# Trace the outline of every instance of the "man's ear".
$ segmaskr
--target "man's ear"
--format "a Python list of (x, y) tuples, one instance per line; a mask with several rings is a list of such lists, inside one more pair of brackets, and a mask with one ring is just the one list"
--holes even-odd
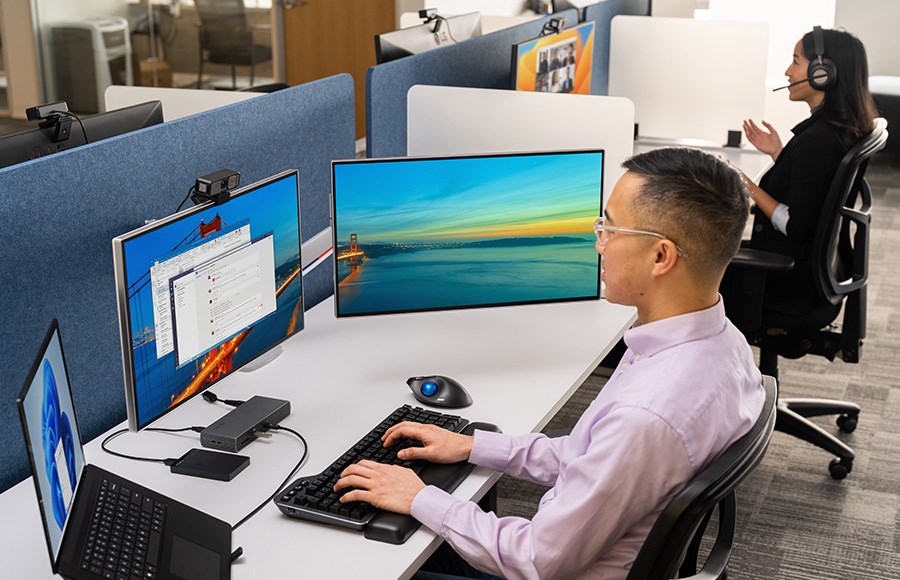
[(681, 258), (678, 254), (674, 243), (670, 240), (666, 239), (661, 239), (655, 245), (656, 254), (652, 273), (656, 276), (661, 276), (670, 272)]

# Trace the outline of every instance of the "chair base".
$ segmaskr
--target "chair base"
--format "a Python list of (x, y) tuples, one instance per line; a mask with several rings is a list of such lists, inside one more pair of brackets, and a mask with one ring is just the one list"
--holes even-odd
[(835, 455), (836, 459), (831, 462), (829, 469), (831, 476), (835, 479), (843, 479), (851, 471), (855, 453), (850, 447), (833, 435), (807, 419), (809, 417), (838, 414), (837, 425), (841, 430), (848, 433), (855, 430), (860, 410), (859, 406), (850, 402), (819, 399), (780, 399), (778, 402), (775, 429), (808, 442)]

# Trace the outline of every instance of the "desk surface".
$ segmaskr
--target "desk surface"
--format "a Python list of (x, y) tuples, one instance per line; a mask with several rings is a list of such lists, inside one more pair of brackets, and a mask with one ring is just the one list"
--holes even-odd
[[(443, 374), (459, 380), (471, 393), (475, 404), (458, 412), (468, 420), (496, 422), (505, 433), (540, 431), (634, 321), (634, 309), (597, 301), (520, 306), (345, 319), (334, 318), (332, 297), (306, 313), (305, 329), (281, 345), (282, 354), (256, 371), (235, 373), (211, 388), (221, 398), (243, 399), (259, 394), (291, 400), (292, 413), (282, 424), (303, 434), (311, 447), (300, 474), (318, 473), (400, 404), (417, 404), (404, 380), (412, 375)], [(401, 546), (365, 540), (360, 533), (289, 519), (270, 503), (234, 532), (233, 545), (243, 547), (244, 555), (233, 567), (233, 579), (278, 577), (289, 571), (302, 577), (357, 578), (400, 578), (410, 576), (440, 543), (434, 534), (423, 527)], [(170, 474), (165, 466), (121, 459), (102, 452), (98, 438), (85, 446), (86, 460), (235, 524), (273, 492), (302, 455), (302, 444), (290, 434), (278, 432), (270, 439), (256, 441), (240, 452), (251, 457), (251, 465), (229, 483)], [(52, 578), (32, 482), (28, 479), (0, 495), (0, 542), (10, 555), (2, 575), (13, 578)], [(155, 457), (177, 457), (200, 443), (198, 434), (128, 433), (110, 443), (119, 452)], [(196, 397), (152, 425), (169, 428), (209, 424), (231, 409)], [(479, 499), (499, 476), (479, 467), (453, 494), (466, 499)], [(71, 377), (73, 389), (79, 389), (79, 377)]]

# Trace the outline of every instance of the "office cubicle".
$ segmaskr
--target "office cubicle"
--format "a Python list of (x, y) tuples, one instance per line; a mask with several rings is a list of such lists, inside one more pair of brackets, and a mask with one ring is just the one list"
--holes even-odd
[[(123, 380), (110, 239), (150, 221), (173, 213), (197, 177), (225, 167), (241, 172), (241, 181), (247, 184), (290, 168), (299, 168), (303, 240), (308, 240), (329, 226), (330, 161), (355, 156), (353, 85), (350, 75), (338, 75), (75, 149), (0, 170), (0, 221), (4, 224), (0, 248), (0, 284), (6, 318), (0, 329), (0, 424), (0, 436), (9, 443), (0, 452), (0, 490), (27, 476), (26, 458), (14, 402), (50, 319), (59, 318), (83, 437), (88, 441), (125, 418)], [(307, 309), (333, 293), (331, 263), (326, 263), (304, 278)]]

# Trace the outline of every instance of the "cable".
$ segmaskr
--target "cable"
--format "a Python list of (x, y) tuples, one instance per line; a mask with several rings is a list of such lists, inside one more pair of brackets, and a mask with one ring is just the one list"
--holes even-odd
[[(108, 448), (107, 444), (113, 439), (128, 431), (127, 427), (111, 434), (104, 439), (101, 444), (101, 448), (106, 452), (112, 455), (123, 458), (140, 461), (162, 463), (169, 466), (177, 462), (179, 458), (167, 458), (163, 459), (157, 458), (148, 458), (129, 455), (114, 451)], [(201, 432), (205, 427), (194, 426), (193, 427), (177, 428), (172, 429), (164, 428), (144, 428), (145, 431), (167, 432), (172, 433), (190, 431)]]
[(192, 185), (184, 199), (181, 202), (178, 206), (174, 213), (178, 213), (187, 200), (188, 200), (195, 189), (195, 186)]
[(73, 117), (77, 120), (82, 132), (85, 142), (85, 144), (89, 143), (88, 137), (87, 137), (84, 125), (81, 119), (75, 114), (71, 112), (66, 113)]
[(221, 402), (230, 406), (237, 407), (244, 403), (245, 401), (238, 400), (224, 399), (219, 399), (213, 392), (209, 391), (204, 391), (201, 395), (203, 399), (210, 403)]
[(265, 424), (262, 431), (275, 430), (286, 431), (298, 437), (304, 446), (304, 450), (300, 459), (281, 484), (277, 487), (276, 491), (272, 494), (262, 503), (241, 520), (232, 526), (232, 532), (252, 517), (275, 498), (287, 484), (304, 463), (308, 454), (308, 445), (306, 440), (301, 434), (294, 430), (280, 425), (275, 425)]

